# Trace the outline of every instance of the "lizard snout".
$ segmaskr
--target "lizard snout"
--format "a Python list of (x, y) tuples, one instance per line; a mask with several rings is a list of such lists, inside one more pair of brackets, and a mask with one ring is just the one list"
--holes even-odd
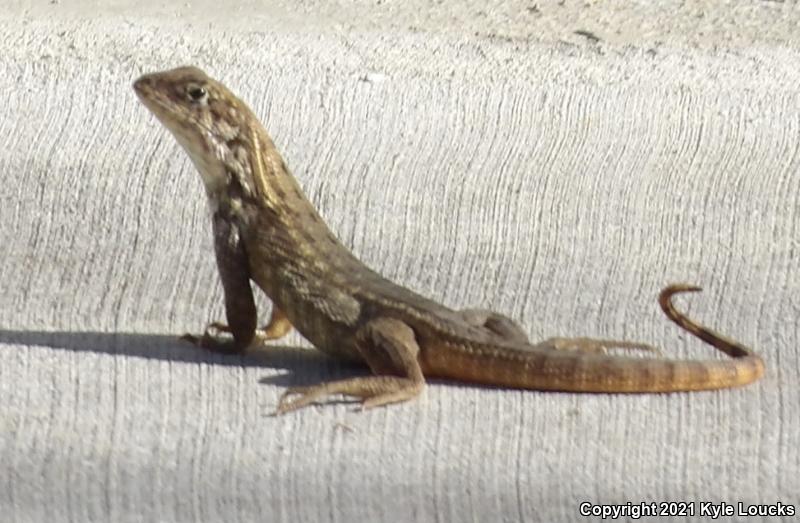
[(152, 84), (152, 80), (150, 75), (143, 75), (133, 82), (133, 88), (137, 94), (142, 94), (146, 88)]

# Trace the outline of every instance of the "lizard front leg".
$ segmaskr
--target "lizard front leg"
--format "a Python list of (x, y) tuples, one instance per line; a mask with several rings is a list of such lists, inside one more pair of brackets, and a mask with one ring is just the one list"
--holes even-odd
[[(257, 312), (250, 283), (250, 274), (247, 256), (236, 225), (219, 211), (213, 216), (213, 226), (216, 260), (224, 292), (226, 315), (229, 324), (211, 323), (202, 336), (186, 334), (182, 338), (200, 347), (221, 352), (240, 352), (259, 341), (256, 330)], [(212, 328), (229, 333), (233, 336), (233, 340), (223, 340), (211, 334)]]
[(326, 396), (338, 394), (360, 398), (364, 409), (407, 400), (418, 396), (424, 388), (425, 381), (417, 359), (419, 349), (413, 330), (402, 321), (388, 318), (378, 318), (366, 323), (356, 334), (357, 349), (372, 371), (376, 376), (354, 378), (330, 382), (308, 387), (291, 387), (282, 396), (275, 414), (282, 414), (308, 405)]

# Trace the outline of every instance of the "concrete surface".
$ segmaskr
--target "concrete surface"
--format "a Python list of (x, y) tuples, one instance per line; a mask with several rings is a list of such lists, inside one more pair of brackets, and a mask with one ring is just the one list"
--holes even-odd
[[(581, 501), (616, 504), (673, 501), (727, 503), (790, 504), (800, 511), (800, 360), (798, 356), (800, 297), (800, 76), (796, 8), (775, 2), (677, 3), (650, 9), (645, 3), (438, 3), (429, 9), (394, 3), (237, 3), (222, 11), (218, 3), (71, 3), (11, 1), (0, 9), (0, 415), (0, 510), (4, 521), (576, 521)], [(135, 99), (129, 83), (140, 73), (187, 63), (199, 65), (226, 82), (260, 114), (306, 191), (348, 246), (383, 274), (449, 305), (491, 307), (521, 320), (532, 337), (583, 335), (633, 339), (659, 344), (670, 357), (714, 357), (712, 350), (680, 333), (660, 315), (654, 297), (666, 281), (697, 281), (707, 292), (680, 302), (697, 318), (757, 348), (768, 364), (765, 379), (748, 388), (708, 393), (639, 396), (551, 394), (432, 383), (420, 401), (364, 413), (340, 402), (277, 418), (268, 416), (285, 387), (363, 373), (320, 356), (295, 335), (266, 350), (238, 358), (199, 353), (174, 338), (223, 314), (204, 197), (198, 176), (174, 141)], [(624, 29), (646, 19), (652, 25), (638, 33)], [(530, 6), (536, 22), (519, 22)], [(720, 520), (782, 519), (732, 516)]]

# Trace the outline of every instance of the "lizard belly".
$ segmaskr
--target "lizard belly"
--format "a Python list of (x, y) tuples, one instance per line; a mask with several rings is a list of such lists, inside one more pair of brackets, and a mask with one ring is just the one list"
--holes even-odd
[[(353, 310), (352, 305), (349, 301), (337, 299), (333, 291), (322, 296), (317, 293), (307, 291), (306, 282), (295, 282), (287, 286), (283, 277), (284, 284), (278, 284), (276, 271), (270, 266), (262, 266), (259, 271), (252, 275), (255, 282), (277, 307), (283, 311), (294, 328), (316, 348), (334, 357), (340, 357), (355, 361), (364, 361), (356, 348), (353, 326), (360, 308), (356, 302), (357, 309)], [(298, 292), (298, 287), (304, 288), (302, 292)]]
[(352, 361), (363, 362), (363, 359), (356, 348), (354, 334), (349, 326), (331, 320), (322, 314), (304, 314), (301, 308), (296, 308), (293, 313), (286, 313), (295, 329), (317, 349), (331, 356), (344, 358)]

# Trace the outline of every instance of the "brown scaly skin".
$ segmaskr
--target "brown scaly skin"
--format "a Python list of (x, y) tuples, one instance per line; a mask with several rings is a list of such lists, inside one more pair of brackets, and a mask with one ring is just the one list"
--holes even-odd
[[(293, 326), (317, 348), (334, 356), (366, 363), (375, 375), (289, 389), (278, 406), (278, 413), (290, 411), (335, 393), (361, 398), (364, 408), (411, 399), (423, 390), (426, 376), (507, 387), (580, 392), (659, 392), (716, 389), (751, 383), (764, 374), (763, 360), (750, 350), (693, 322), (672, 307), (672, 295), (700, 289), (685, 285), (672, 285), (663, 290), (658, 301), (669, 318), (691, 333), (728, 354), (733, 359), (700, 361), (649, 359), (605, 355), (605, 348), (656, 350), (644, 344), (585, 338), (554, 338), (532, 345), (519, 325), (499, 314), (480, 310), (455, 311), (386, 280), (356, 259), (336, 238), (303, 193), (266, 132), (250, 109), (225, 87), (195, 67), (184, 67), (142, 76), (133, 85), (138, 96), (184, 147), (202, 176), (211, 207), (217, 263), (223, 285), (228, 325), (213, 322), (203, 337), (184, 336), (195, 344), (215, 350), (239, 351), (286, 334)], [(251, 279), (273, 300), (273, 314), (268, 326), (258, 330)], [(209, 330), (231, 333), (232, 338), (221, 342)]]

